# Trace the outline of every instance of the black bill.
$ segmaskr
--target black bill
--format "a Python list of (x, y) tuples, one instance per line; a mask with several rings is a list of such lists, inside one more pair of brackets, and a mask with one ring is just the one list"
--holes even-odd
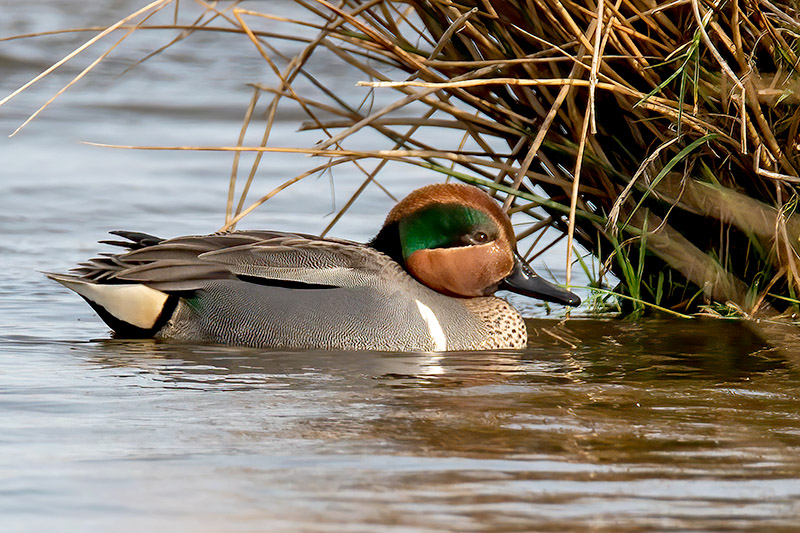
[(570, 291), (560, 287), (536, 275), (526, 262), (517, 256), (512, 272), (500, 283), (499, 289), (509, 291), (547, 301), (570, 306), (578, 306), (581, 302), (580, 297)]

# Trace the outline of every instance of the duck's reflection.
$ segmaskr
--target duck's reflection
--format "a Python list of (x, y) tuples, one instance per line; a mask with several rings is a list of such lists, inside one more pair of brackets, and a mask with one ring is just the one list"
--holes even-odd
[[(215, 425), (226, 419), (220, 430), (247, 437), (247, 446), (296, 446), (298, 442), (312, 443), (315, 449), (334, 449), (339, 453), (402, 453), (480, 457), (543, 457), (549, 460), (647, 463), (663, 468), (704, 468), (715, 461), (740, 466), (756, 456), (718, 455), (720, 444), (763, 454), (776, 431), (800, 435), (800, 422), (788, 416), (778, 424), (757, 416), (777, 397), (783, 406), (797, 406), (785, 387), (797, 379), (784, 361), (764, 355), (762, 343), (738, 329), (726, 330), (712, 339), (680, 324), (591, 321), (561, 325), (551, 320), (530, 323), (528, 328), (556, 328), (552, 334), (531, 335), (539, 344), (522, 351), (406, 353), (259, 350), (226, 346), (191, 345), (145, 341), (102, 341), (75, 348), (88, 362), (115, 375), (138, 378), (128, 385), (146, 388), (174, 389), (175, 407), (196, 408), (199, 417), (213, 411)], [(770, 448), (781, 455), (800, 442)]]
[(720, 321), (688, 322), (663, 320), (632, 322), (613, 320), (573, 320), (565, 323), (554, 320), (527, 320), (531, 344), (524, 350), (461, 352), (398, 353), (361, 351), (290, 351), (156, 341), (149, 339), (96, 341), (75, 348), (92, 363), (108, 368), (130, 368), (160, 376), (162, 381), (196, 383), (203, 380), (222, 386), (265, 377), (272, 379), (313, 374), (332, 380), (360, 379), (373, 385), (378, 381), (384, 386), (396, 379), (402, 387), (424, 386), (475, 385), (506, 382), (523, 383), (552, 380), (560, 384), (622, 379), (628, 382), (646, 382), (657, 379), (703, 378), (721, 381), (733, 381), (786, 365), (754, 334), (737, 324)]

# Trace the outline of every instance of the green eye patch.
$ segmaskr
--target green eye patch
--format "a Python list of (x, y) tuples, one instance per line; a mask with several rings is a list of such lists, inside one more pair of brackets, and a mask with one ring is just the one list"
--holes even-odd
[(498, 232), (496, 225), (486, 213), (473, 208), (455, 204), (439, 204), (420, 210), (401, 220), (399, 224), (399, 234), (402, 248), (403, 258), (406, 259), (415, 252), (419, 250), (460, 246), (464, 244), (463, 237), (478, 231), (482, 231), (494, 239)]

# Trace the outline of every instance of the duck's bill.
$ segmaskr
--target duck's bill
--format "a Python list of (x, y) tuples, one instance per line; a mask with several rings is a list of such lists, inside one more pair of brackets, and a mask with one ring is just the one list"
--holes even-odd
[(515, 263), (512, 271), (499, 285), (499, 290), (506, 290), (527, 296), (550, 302), (572, 306), (578, 306), (581, 302), (580, 297), (570, 291), (560, 287), (540, 277), (534, 273), (526, 263), (518, 258), (515, 258)]

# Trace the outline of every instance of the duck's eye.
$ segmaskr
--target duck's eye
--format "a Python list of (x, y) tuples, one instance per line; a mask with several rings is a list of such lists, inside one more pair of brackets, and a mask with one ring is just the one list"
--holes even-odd
[(489, 241), (489, 237), (486, 232), (481, 231), (477, 231), (473, 236), (473, 241), (477, 243), (485, 243)]

